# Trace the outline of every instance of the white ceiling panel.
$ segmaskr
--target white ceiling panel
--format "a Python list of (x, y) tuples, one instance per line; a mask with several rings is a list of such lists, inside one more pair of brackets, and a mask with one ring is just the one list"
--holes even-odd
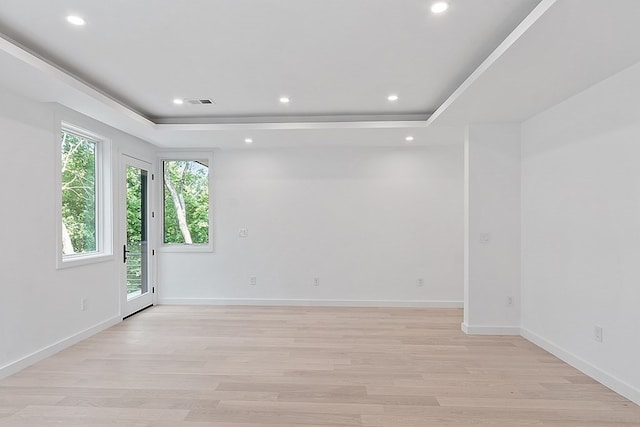
[[(405, 146), (462, 143), (465, 124), (481, 122), (521, 122), (640, 60), (640, 0), (449, 0), (450, 8), (445, 14), (434, 16), (429, 10), (433, 0), (108, 0), (1, 0), (0, 13), (0, 87), (41, 102), (56, 102), (162, 147), (264, 148), (312, 146)], [(208, 106), (173, 105), (173, 98), (210, 98), (216, 103)], [(86, 27), (71, 27), (64, 18), (71, 13), (86, 17)], [(289, 105), (281, 105), (277, 99), (285, 94), (293, 100)], [(385, 99), (392, 92), (400, 97), (394, 104)], [(253, 145), (244, 144), (245, 138), (253, 138)]]
[[(375, 114), (427, 114), (434, 111), (449, 95), (537, 4), (540, 0), (450, 0), (450, 10), (439, 16), (429, 11), (432, 1), (418, 0), (122, 0), (97, 1), (75, 0), (1, 0), (0, 5), (0, 31), (149, 118), (169, 121), (173, 118), (217, 116), (222, 117)], [(171, 99), (176, 98), (211, 98), (216, 104), (204, 106), (174, 105)], [(74, 13), (85, 18), (88, 25), (78, 28), (68, 24), (64, 17)], [(277, 100), (283, 94), (293, 101), (288, 105), (281, 105)], [(397, 102), (389, 103), (386, 98), (391, 92), (400, 95)]]
[(619, 71), (640, 61), (640, 0), (559, 0), (551, 3), (548, 10), (537, 19), (532, 24), (484, 73), (478, 75), (456, 99), (451, 101), (450, 106), (444, 106), (431, 118), (431, 122), (449, 125), (488, 122), (521, 122), (572, 96)]

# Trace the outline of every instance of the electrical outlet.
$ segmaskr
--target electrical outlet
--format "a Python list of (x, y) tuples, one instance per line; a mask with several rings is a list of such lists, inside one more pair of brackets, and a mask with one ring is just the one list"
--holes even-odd
[(512, 296), (508, 296), (507, 299), (506, 303), (508, 307), (513, 307), (514, 303), (514, 298)]
[(81, 311), (85, 311), (86, 309), (86, 300), (85, 298), (81, 298), (80, 303), (80, 309)]
[(246, 228), (240, 228), (238, 233), (240, 238), (244, 238), (248, 237), (248, 229)]
[(416, 285), (419, 287), (423, 287), (424, 285), (424, 279), (422, 278), (418, 278), (417, 281)]
[(603, 341), (603, 331), (602, 327), (598, 326), (595, 326), (594, 329), (594, 338), (596, 342), (602, 343)]
[(256, 276), (252, 276), (251, 275), (249, 284), (252, 285), (256, 285), (257, 283), (257, 278)]
[(319, 277), (315, 277), (313, 283), (314, 286), (318, 286), (320, 285), (320, 281)]

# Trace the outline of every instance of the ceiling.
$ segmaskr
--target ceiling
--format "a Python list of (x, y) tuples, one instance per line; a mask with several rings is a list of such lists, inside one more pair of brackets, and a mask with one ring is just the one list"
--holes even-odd
[[(84, 0), (1, 0), (0, 13), (0, 85), (39, 101), (57, 102), (144, 139), (164, 147), (244, 147), (244, 138), (253, 138), (254, 147), (341, 145), (387, 146), (461, 143), (464, 124), (481, 121), (521, 121), (606, 77), (640, 60), (640, 31), (634, 23), (640, 14), (639, 0), (596, 1), (588, 0), (448, 0), (449, 10), (437, 16), (430, 11), (433, 0), (151, 0), (91, 2)], [(212, 99), (212, 105), (174, 105), (174, 99)], [(84, 17), (88, 25), (72, 27), (64, 18), (71, 14)], [(282, 95), (292, 99), (287, 105), (278, 101)], [(399, 95), (396, 102), (386, 100), (391, 93)], [(409, 143), (404, 140), (409, 134), (415, 138)]]
[(610, 76), (640, 61), (640, 0), (558, 0), (544, 13), (532, 20), (531, 25), (508, 45), (507, 49), (498, 49), (500, 55), (490, 62), (490, 68), (474, 76), (461, 87), (460, 96), (453, 96), (431, 117), (429, 121), (450, 125), (454, 124), (488, 122), (521, 122)]
[[(71, 0), (1, 0), (0, 5), (0, 26), (6, 35), (107, 93), (153, 121), (180, 117), (377, 114), (427, 114), (435, 110), (446, 98), (518, 24), (536, 6), (537, 0), (465, 0), (454, 2), (446, 14), (436, 15), (429, 11), (431, 1), (419, 0), (238, 0), (117, 0), (101, 1)], [(216, 104), (175, 106), (171, 101), (175, 98), (211, 98)], [(64, 20), (70, 13), (87, 19), (86, 27), (74, 27)], [(293, 100), (288, 106), (277, 101), (284, 94)], [(386, 98), (393, 92), (401, 98), (390, 104)]]

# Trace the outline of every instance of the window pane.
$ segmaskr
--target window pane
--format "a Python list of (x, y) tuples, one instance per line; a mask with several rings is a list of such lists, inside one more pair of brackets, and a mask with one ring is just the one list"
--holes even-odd
[(64, 255), (88, 253), (97, 251), (99, 243), (97, 238), (96, 169), (96, 154), (97, 142), (63, 130), (61, 139), (62, 167), (62, 251)]
[(209, 243), (209, 192), (208, 179), (209, 169), (206, 161), (180, 160), (163, 161), (164, 175), (164, 243), (205, 244)]

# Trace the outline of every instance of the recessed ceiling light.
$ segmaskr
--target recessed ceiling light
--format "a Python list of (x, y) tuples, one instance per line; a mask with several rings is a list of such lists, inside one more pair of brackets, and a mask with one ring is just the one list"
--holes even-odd
[(449, 5), (447, 2), (443, 1), (438, 1), (440, 2), (433, 3), (431, 7), (431, 9), (432, 13), (439, 14), (444, 12), (448, 9)]
[(253, 139), (251, 138), (245, 138), (244, 141), (246, 144), (251, 144), (253, 143)]
[(181, 105), (184, 104), (184, 100), (179, 98), (177, 98), (173, 100), (173, 103), (177, 105)]
[(82, 26), (86, 24), (86, 20), (81, 17), (74, 15), (70, 15), (66, 17), (66, 20), (70, 23), (77, 26)]
[(279, 98), (279, 101), (284, 104), (288, 104), (290, 102), (290, 98), (285, 96)]
[(410, 142), (414, 140), (414, 137), (412, 136), (408, 136), (404, 139), (409, 142)]
[(388, 101), (389, 101), (393, 102), (398, 100), (399, 99), (398, 95), (394, 94), (392, 94), (387, 97)]

